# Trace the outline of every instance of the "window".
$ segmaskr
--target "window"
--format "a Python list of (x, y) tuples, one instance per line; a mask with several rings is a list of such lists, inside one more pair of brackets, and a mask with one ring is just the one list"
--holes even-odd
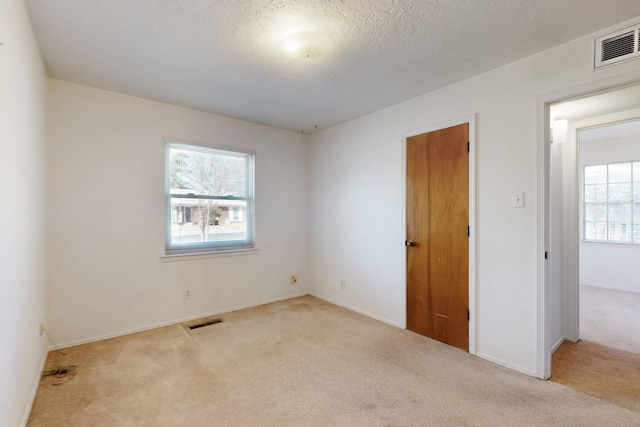
[(254, 157), (252, 153), (166, 141), (166, 198), (167, 202), (166, 255), (200, 253), (249, 248), (253, 247), (254, 237), (253, 221), (254, 199), (253, 193), (254, 183)]
[(590, 166), (584, 167), (583, 188), (584, 214), (584, 239), (595, 241), (608, 241), (634, 243), (640, 243), (640, 162), (619, 163)]
[(242, 221), (242, 219), (243, 217), (241, 208), (237, 207), (233, 207), (232, 210), (232, 221)]

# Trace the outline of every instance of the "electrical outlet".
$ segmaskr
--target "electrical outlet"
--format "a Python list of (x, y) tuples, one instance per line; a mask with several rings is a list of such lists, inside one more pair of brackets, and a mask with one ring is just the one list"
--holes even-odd
[(343, 279), (341, 280), (340, 281), (340, 288), (344, 290), (346, 285), (346, 281)]
[(191, 289), (189, 288), (185, 288), (183, 292), (183, 297), (186, 301), (186, 299), (191, 299)]
[(296, 284), (298, 280), (298, 276), (296, 275), (292, 275), (290, 281), (291, 284)]

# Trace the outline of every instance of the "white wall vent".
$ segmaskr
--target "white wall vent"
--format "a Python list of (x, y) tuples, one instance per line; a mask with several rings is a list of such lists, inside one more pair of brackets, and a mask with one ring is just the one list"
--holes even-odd
[(640, 23), (635, 25), (622, 29), (613, 33), (596, 38), (595, 43), (595, 59), (594, 68), (599, 68), (608, 65), (613, 64), (631, 59), (640, 57)]

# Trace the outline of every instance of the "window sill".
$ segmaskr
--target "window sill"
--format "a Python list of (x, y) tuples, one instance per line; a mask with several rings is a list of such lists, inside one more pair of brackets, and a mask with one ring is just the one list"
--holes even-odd
[(255, 254), (258, 250), (257, 248), (251, 248), (247, 249), (239, 249), (220, 251), (185, 254), (163, 255), (160, 256), (161, 262), (172, 262), (187, 261), (203, 259), (224, 257), (239, 256), (251, 255)]
[(615, 241), (603, 241), (585, 240), (581, 240), (580, 243), (590, 246), (604, 246), (617, 247), (640, 248), (640, 244), (636, 243), (629, 242)]

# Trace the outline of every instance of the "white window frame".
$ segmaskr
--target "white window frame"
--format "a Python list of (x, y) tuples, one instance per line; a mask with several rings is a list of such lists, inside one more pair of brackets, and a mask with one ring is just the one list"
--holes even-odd
[[(253, 249), (255, 244), (254, 240), (255, 232), (254, 225), (255, 213), (254, 209), (255, 203), (255, 153), (251, 151), (199, 143), (171, 138), (164, 140), (165, 150), (165, 197), (166, 201), (165, 224), (165, 256), (231, 252), (236, 251)], [(207, 195), (171, 193), (171, 165), (170, 148), (177, 148), (214, 154), (241, 157), (246, 160), (246, 181), (245, 196)], [(235, 240), (204, 242), (178, 243), (171, 243), (172, 205), (172, 198), (199, 199), (241, 201), (246, 201), (245, 221), (246, 225), (246, 240)]]
[[(582, 238), (584, 242), (593, 243), (619, 244), (634, 245), (640, 245), (640, 239), (634, 240), (633, 226), (634, 222), (640, 222), (640, 218), (634, 218), (634, 205), (640, 203), (640, 200), (633, 199), (634, 189), (634, 164), (639, 163), (639, 160), (632, 160), (630, 161), (603, 163), (588, 165), (584, 165), (582, 169), (582, 186), (581, 190), (582, 212)], [(631, 177), (629, 183), (631, 187), (631, 202), (631, 216), (628, 224), (631, 228), (631, 241), (617, 240), (610, 240), (610, 227), (612, 223), (609, 217), (609, 204), (626, 203), (628, 202), (610, 202), (609, 197), (609, 187), (611, 184), (609, 181), (609, 166), (614, 165), (619, 165), (622, 164), (631, 164)], [(591, 167), (597, 167), (600, 166), (606, 166), (607, 170), (607, 177), (606, 181), (607, 193), (607, 202), (587, 202), (585, 199), (585, 193), (587, 184), (585, 178), (586, 168)], [(587, 223), (591, 221), (587, 221), (587, 205), (597, 203), (605, 205), (606, 217), (606, 239), (599, 239), (587, 238)]]

